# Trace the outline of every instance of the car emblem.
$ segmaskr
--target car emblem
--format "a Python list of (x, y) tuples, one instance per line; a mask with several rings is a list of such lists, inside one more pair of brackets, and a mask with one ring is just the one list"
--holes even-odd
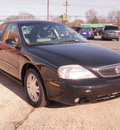
[(118, 74), (120, 74), (120, 66), (118, 66), (115, 68), (115, 72)]

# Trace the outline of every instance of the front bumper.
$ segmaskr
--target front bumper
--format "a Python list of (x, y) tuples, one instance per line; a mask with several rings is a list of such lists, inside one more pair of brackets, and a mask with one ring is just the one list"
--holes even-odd
[(109, 79), (110, 80), (102, 79), (90, 79), (88, 80), (66, 80), (62, 82), (54, 81), (56, 83), (60, 85), (60, 87), (57, 87), (53, 85), (48, 84), (47, 87), (49, 89), (48, 94), (48, 98), (51, 100), (57, 101), (63, 103), (71, 105), (74, 105), (79, 104), (85, 102), (89, 102), (93, 103), (97, 102), (102, 99), (102, 100), (112, 98), (118, 96), (120, 91), (120, 79), (113, 79), (115, 80)]

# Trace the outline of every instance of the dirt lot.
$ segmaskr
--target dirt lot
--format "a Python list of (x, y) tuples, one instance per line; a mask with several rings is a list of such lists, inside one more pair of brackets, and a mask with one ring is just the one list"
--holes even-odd
[[(54, 102), (53, 102), (48, 106), (50, 107), (36, 108), (36, 109), (32, 107), (28, 104), (24, 95), (24, 90), (22, 86), (18, 84), (14, 81), (10, 79), (6, 76), (4, 74), (0, 73), (0, 130), (119, 130), (120, 128), (120, 98), (118, 98), (111, 100), (99, 103), (82, 105), (74, 106), (69, 106), (62, 104)], [(98, 36), (94, 41), (90, 40), (90, 42), (93, 42), (104, 45), (116, 50), (120, 51), (120, 42), (114, 41), (101, 41)]]

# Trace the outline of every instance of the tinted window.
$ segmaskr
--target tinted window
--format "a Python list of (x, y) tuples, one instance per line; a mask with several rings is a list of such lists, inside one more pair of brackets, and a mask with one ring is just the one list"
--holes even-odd
[(75, 31), (67, 26), (57, 23), (39, 23), (34, 24), (30, 25), (31, 24), (26, 25), (22, 25), (21, 27), (23, 35), (24, 38), (26, 43), (30, 45), (35, 45), (36, 43), (40, 44), (49, 43), (53, 44), (57, 44), (69, 41), (73, 42), (72, 41), (76, 42), (74, 41), (81, 42), (87, 42), (87, 40), (80, 35)]
[(11, 38), (15, 38), (16, 40), (17, 41), (18, 41), (19, 35), (18, 30), (16, 26), (17, 25), (11, 24), (9, 24), (6, 29), (5, 34), (3, 38), (4, 43), (6, 39)]
[(107, 26), (106, 25), (105, 30), (119, 30), (117, 26)]
[(82, 28), (81, 31), (91, 31), (91, 28)]
[(72, 27), (75, 31), (79, 32), (81, 28), (82, 27)]

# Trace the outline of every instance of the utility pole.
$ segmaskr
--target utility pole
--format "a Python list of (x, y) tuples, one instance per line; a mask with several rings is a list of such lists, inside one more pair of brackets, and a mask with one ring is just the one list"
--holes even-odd
[(68, 1), (66, 0), (66, 4), (63, 6), (66, 6), (66, 20), (67, 18), (67, 7), (71, 5), (68, 4)]
[(47, 20), (49, 20), (49, 0), (47, 0)]

